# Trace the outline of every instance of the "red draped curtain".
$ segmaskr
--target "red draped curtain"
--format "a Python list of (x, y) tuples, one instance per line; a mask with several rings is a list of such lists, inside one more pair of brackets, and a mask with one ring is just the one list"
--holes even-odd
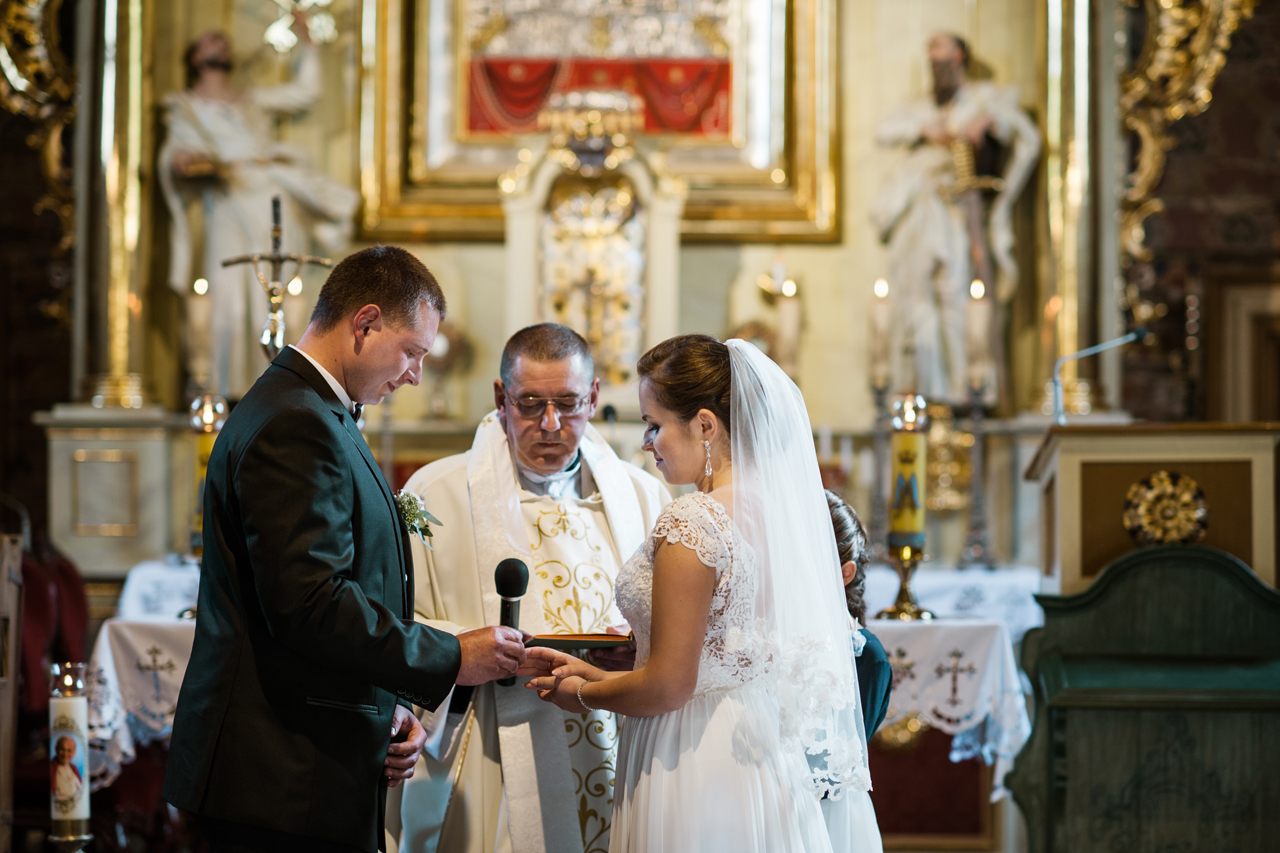
[(503, 58), (472, 60), (471, 69), (468, 128), (474, 132), (518, 133), (536, 130), (538, 113), (552, 92), (585, 89), (618, 89), (642, 96), (645, 106), (646, 129), (651, 132), (707, 136), (728, 135), (730, 128), (730, 63), (724, 60), (616, 60)]

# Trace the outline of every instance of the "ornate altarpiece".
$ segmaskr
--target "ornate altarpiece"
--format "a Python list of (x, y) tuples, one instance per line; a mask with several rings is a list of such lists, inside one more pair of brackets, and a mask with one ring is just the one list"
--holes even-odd
[(661, 153), (669, 173), (690, 186), (681, 229), (684, 240), (834, 241), (839, 239), (836, 8), (835, 0), (634, 0), (624, 3), (577, 0), (366, 0), (362, 19), (361, 182), (364, 205), (359, 228), (367, 239), (503, 239), (499, 178), (519, 164), (519, 152), (531, 147), (537, 116), (552, 95), (578, 90), (621, 90), (645, 99), (644, 126), (636, 145), (645, 153)]
[(688, 187), (667, 173), (661, 158), (647, 159), (632, 146), (633, 135), (648, 123), (641, 101), (622, 92), (587, 92), (552, 96), (539, 121), (551, 134), (539, 151), (522, 150), (519, 165), (500, 179), (506, 228), (507, 270), (504, 333), (511, 334), (530, 323), (556, 321), (576, 330), (589, 340), (602, 386), (602, 401), (635, 416), (638, 383), (633, 369), (642, 352), (678, 332), (680, 218)]

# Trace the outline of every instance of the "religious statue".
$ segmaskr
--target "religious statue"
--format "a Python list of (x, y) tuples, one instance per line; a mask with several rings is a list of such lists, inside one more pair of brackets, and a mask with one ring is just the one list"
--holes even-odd
[[(282, 197), (282, 246), (285, 253), (307, 254), (312, 238), (328, 253), (340, 253), (350, 240), (359, 194), (311, 168), (303, 151), (272, 139), (271, 128), (276, 115), (294, 113), (315, 104), (321, 95), (320, 64), (303, 16), (298, 12), (294, 22), (301, 49), (293, 81), (238, 91), (231, 87), (232, 53), (229, 38), (220, 31), (207, 32), (190, 45), (186, 53), (188, 90), (166, 97), (166, 138), (159, 155), (159, 178), (172, 220), (169, 284), (187, 299), (188, 370), (202, 389), (233, 398), (241, 396), (268, 365), (257, 342), (268, 311), (267, 298), (252, 270), (245, 266), (222, 268), (222, 260), (265, 250), (272, 233), (272, 196)], [(203, 213), (202, 261), (197, 269), (193, 264), (194, 246), (186, 205), (198, 199)], [(208, 306), (198, 311), (193, 304), (207, 290)]]
[[(1017, 286), (1018, 270), (1013, 254), (1012, 209), (1038, 159), (1041, 141), (1035, 125), (1019, 106), (1017, 88), (968, 79), (969, 51), (963, 38), (942, 32), (929, 39), (928, 50), (933, 76), (933, 94), (902, 106), (882, 121), (876, 133), (880, 146), (906, 148), (906, 155), (895, 165), (872, 204), (871, 219), (889, 250), (889, 281), (894, 298), (894, 318), (890, 334), (890, 362), (894, 388), (919, 393), (931, 400), (957, 402), (966, 401), (968, 300), (985, 298), (1007, 303)], [(999, 366), (1003, 365), (1000, 323), (991, 323), (989, 377), (982, 384), (992, 392), (1000, 386)]]

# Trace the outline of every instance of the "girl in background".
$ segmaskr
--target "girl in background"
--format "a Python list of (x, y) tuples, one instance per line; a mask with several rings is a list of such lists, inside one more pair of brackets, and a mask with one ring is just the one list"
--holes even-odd
[(866, 627), (866, 604), (864, 598), (866, 582), (866, 570), (870, 560), (866, 530), (855, 512), (840, 496), (827, 489), (825, 494), (834, 530), (841, 567), (847, 610), (857, 626), (854, 632), (855, 663), (867, 737), (870, 739), (883, 721), (887, 712), (892, 672), (885, 650), (879, 640)]

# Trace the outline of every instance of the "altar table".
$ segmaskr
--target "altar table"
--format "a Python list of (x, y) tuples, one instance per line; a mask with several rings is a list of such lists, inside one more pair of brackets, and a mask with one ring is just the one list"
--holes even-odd
[(868, 628), (882, 642), (893, 669), (891, 698), (884, 726), (888, 726), (913, 714), (929, 725), (953, 736), (951, 755), (952, 762), (978, 757), (994, 767), (993, 801), (1007, 795), (1002, 782), (1014, 758), (1030, 735), (1031, 727), (1018, 670), (1008, 632), (1002, 621), (987, 619), (938, 619), (926, 621), (869, 620)]
[(170, 735), (180, 686), (189, 661), (195, 633), (195, 620), (170, 618), (144, 621), (108, 620), (103, 624), (90, 659), (87, 679), (90, 773), (93, 790), (109, 785), (119, 776), (121, 765), (135, 759), (137, 747), (167, 739)]

